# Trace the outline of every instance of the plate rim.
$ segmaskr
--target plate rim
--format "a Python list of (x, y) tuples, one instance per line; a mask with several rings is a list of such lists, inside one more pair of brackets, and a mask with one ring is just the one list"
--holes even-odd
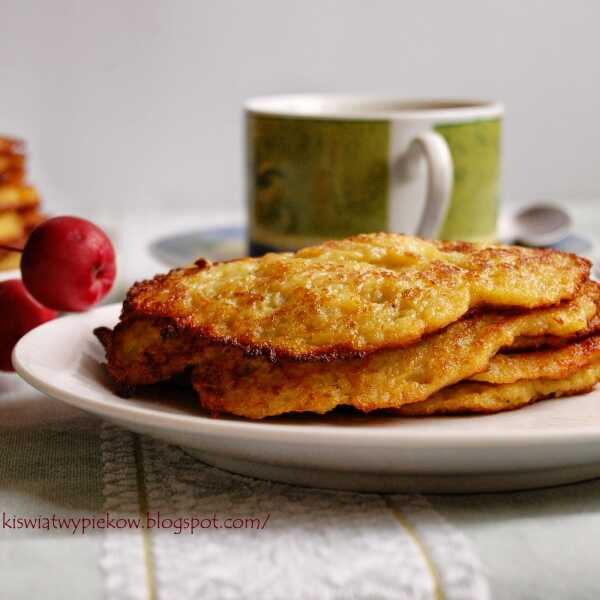
[[(131, 405), (114, 402), (111, 397), (119, 398), (110, 390), (106, 389), (106, 397), (97, 398), (83, 392), (77, 393), (54, 384), (39, 376), (23, 356), (31, 344), (39, 347), (39, 340), (52, 333), (54, 328), (59, 328), (74, 321), (87, 321), (100, 312), (116, 316), (121, 307), (121, 302), (95, 308), (87, 312), (63, 316), (39, 326), (25, 335), (14, 348), (12, 358), (15, 369), (19, 376), (42, 393), (80, 409), (100, 416), (189, 434), (237, 436), (241, 439), (284, 442), (290, 445), (312, 443), (328, 446), (340, 446), (351, 440), (355, 445), (374, 447), (389, 447), (423, 449), (463, 449), (484, 447), (488, 449), (509, 447), (555, 445), (566, 446), (600, 442), (600, 425), (580, 431), (566, 431), (555, 428), (547, 430), (508, 430), (501, 428), (493, 432), (469, 432), (449, 430), (431, 431), (411, 431), (410, 426), (400, 429), (383, 428), (378, 430), (374, 424), (366, 425), (362, 429), (351, 425), (339, 429), (332, 423), (289, 424), (247, 420), (229, 417), (221, 419), (199, 415), (171, 413), (145, 406), (135, 405), (133, 399)], [(426, 417), (435, 420), (493, 418), (494, 414), (450, 417)], [(413, 419), (401, 417), (405, 423)]]

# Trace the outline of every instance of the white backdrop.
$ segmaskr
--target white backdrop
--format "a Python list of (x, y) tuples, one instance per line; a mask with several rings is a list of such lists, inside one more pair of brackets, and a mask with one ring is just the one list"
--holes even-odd
[(568, 2), (455, 0), (448, 2), (281, 0), (226, 1), (126, 0), (80, 1), (74, 0), (0, 0), (0, 131), (26, 137), (30, 145), (32, 178), (41, 188), (49, 209), (87, 214), (140, 207), (211, 210), (240, 207), (243, 202), (241, 104), (247, 96), (283, 92), (385, 92), (408, 96), (470, 96), (503, 100), (506, 105), (504, 200), (516, 201), (549, 196), (558, 199), (600, 196), (600, 44), (599, 39), (600, 3), (572, 0)]

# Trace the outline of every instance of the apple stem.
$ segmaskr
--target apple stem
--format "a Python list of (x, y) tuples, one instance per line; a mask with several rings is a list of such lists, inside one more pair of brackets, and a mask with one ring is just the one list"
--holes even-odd
[(22, 253), (23, 249), (8, 245), (2, 244), (0, 244), (0, 250), (3, 250), (13, 252)]

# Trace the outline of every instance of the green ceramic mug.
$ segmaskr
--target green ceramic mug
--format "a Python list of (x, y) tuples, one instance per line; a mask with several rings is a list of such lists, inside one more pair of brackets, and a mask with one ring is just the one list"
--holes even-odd
[(395, 231), (433, 238), (490, 242), (495, 240), (499, 198), (502, 107), (496, 103), (480, 101), (405, 101), (393, 98), (321, 95), (259, 97), (246, 102), (247, 176), (250, 253), (256, 256), (268, 251), (292, 250), (324, 240), (375, 231)]

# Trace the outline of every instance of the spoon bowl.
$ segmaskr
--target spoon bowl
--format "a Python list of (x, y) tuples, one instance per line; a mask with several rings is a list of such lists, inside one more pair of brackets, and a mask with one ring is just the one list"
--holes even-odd
[(514, 237), (516, 241), (529, 246), (540, 247), (554, 245), (567, 237), (573, 226), (572, 217), (562, 208), (553, 204), (540, 203), (533, 204), (518, 211), (513, 218)]

